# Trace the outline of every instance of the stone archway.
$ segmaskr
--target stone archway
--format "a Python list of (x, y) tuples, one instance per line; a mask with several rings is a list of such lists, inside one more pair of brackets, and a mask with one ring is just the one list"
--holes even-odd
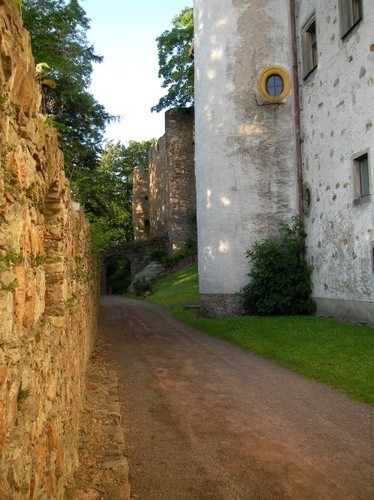
[(131, 263), (127, 256), (121, 255), (113, 255), (115, 256), (108, 257), (105, 262), (106, 282), (106, 294), (121, 294), (125, 293), (127, 289), (131, 282)]
[(110, 248), (102, 254), (100, 261), (100, 288), (101, 294), (105, 294), (110, 293), (110, 286), (108, 282), (108, 267), (109, 263), (116, 259), (124, 258), (129, 260), (130, 266), (130, 274), (131, 280), (151, 262), (154, 260), (154, 255), (156, 251), (163, 250), (167, 253), (168, 245), (168, 241), (167, 237), (158, 237), (143, 241), (132, 242), (126, 245), (118, 245)]

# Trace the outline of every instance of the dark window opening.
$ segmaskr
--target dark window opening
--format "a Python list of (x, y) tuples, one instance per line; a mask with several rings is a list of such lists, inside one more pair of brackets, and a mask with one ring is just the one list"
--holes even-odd
[(304, 187), (303, 201), (304, 203), (304, 214), (308, 216), (310, 214), (311, 204), (312, 200), (311, 191), (309, 187)]
[(147, 235), (151, 234), (150, 233), (150, 220), (146, 219), (144, 221), (144, 230)]

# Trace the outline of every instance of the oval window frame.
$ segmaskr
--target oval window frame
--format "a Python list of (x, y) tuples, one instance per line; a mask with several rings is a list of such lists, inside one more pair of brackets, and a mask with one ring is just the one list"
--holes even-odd
[[(281, 103), (287, 98), (290, 93), (291, 89), (291, 81), (290, 76), (287, 70), (281, 66), (275, 65), (271, 65), (261, 70), (261, 71), (258, 77), (258, 88), (262, 98), (264, 102), (272, 104)], [(282, 79), (283, 83), (283, 89), (282, 93), (277, 96), (271, 96), (267, 91), (267, 81), (269, 77), (274, 76), (278, 76)]]

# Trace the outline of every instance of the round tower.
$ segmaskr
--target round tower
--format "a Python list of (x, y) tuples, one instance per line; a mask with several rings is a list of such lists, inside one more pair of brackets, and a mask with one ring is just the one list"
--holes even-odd
[(203, 314), (209, 316), (221, 316), (240, 312), (237, 293), (248, 280), (249, 263), (246, 257), (247, 250), (257, 241), (274, 234), (280, 221), (288, 223), (298, 210), (294, 98), (292, 84), (292, 52), (291, 19), (288, 0), (195, 0), (195, 40), (194, 44), (195, 66), (195, 144), (200, 290)]

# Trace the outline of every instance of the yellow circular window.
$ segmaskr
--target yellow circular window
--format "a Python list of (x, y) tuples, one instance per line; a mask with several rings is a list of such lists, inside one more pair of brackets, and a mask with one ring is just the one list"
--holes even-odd
[(281, 66), (272, 65), (265, 68), (260, 72), (258, 79), (258, 88), (263, 100), (268, 103), (279, 103), (284, 101), (284, 100), (289, 94), (291, 90), (291, 82), (289, 73)]

